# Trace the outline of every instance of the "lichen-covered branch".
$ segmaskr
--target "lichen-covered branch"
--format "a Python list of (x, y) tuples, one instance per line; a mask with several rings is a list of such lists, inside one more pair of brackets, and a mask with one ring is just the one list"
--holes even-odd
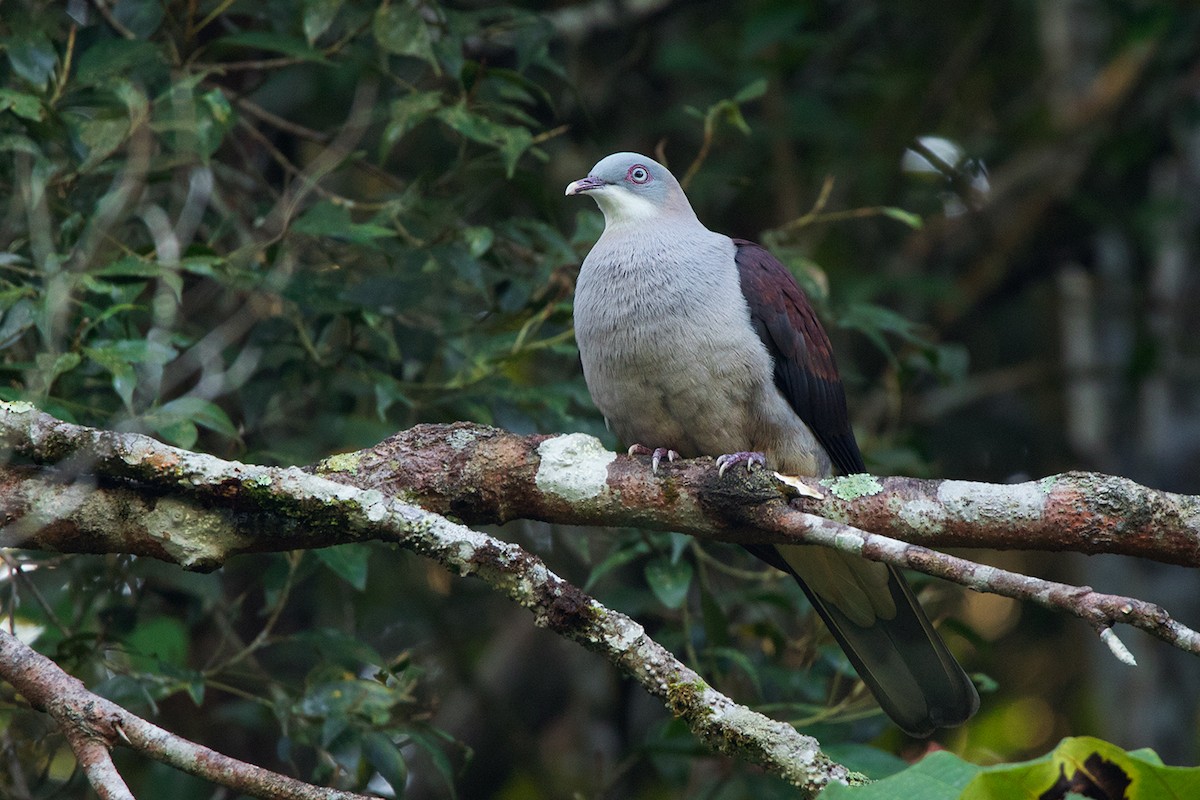
[[(535, 622), (600, 653), (662, 700), (712, 749), (755, 763), (793, 783), (811, 797), (830, 781), (851, 782), (856, 776), (824, 755), (814, 739), (737, 704), (705, 684), (700, 676), (647, 636), (639, 623), (602, 605), (553, 573), (538, 559), (516, 546), (493, 538), (373, 488), (361, 488), (296, 469), (248, 465), (172, 448), (140, 435), (99, 431), (58, 421), (31, 408), (0, 404), (0, 438), (7, 447), (38, 462), (70, 465), (66, 472), (86, 473), (87, 492), (108, 491), (91, 476), (100, 475), (177, 495), (179, 527), (152, 526), (151, 537), (166, 537), (154, 547), (144, 543), (147, 553), (195, 569), (212, 568), (239, 552), (322, 546), (371, 538), (389, 541), (430, 557), (461, 575), (475, 574), (535, 614)], [(26, 539), (8, 543), (42, 547), (83, 543), (93, 553), (104, 532), (90, 529), (78, 540), (58, 537), (31, 523), (17, 528)], [(65, 484), (59, 498), (44, 501), (66, 505), (81, 496)], [(128, 502), (128, 484), (116, 489), (113, 502)], [(202, 535), (191, 541), (191, 525), (203, 521)], [(206, 515), (217, 504), (225, 511), (214, 518)], [(252, 525), (269, 516), (275, 525)], [(14, 511), (6, 506), (5, 517), (14, 522)], [(28, 486), (16, 496), (29, 498)], [(25, 480), (38, 480), (26, 471)]]
[(31, 649), (10, 633), (0, 629), (0, 676), (14, 687), (32, 706), (49, 714), (64, 733), (94, 789), (101, 798), (120, 800), (133, 797), (114, 767), (109, 752), (111, 747), (122, 744), (173, 767), (247, 795), (274, 800), (370, 800), (365, 795), (314, 786), (226, 756), (175, 735), (144, 720), (116, 704), (88, 691), (80, 681), (61, 670), (54, 662)]
[[(314, 470), (338, 481), (408, 499), (431, 511), (454, 516), (469, 524), (496, 523), (521, 518), (580, 525), (631, 526), (688, 533), (697, 537), (736, 542), (788, 542), (789, 533), (735, 525), (726, 513), (731, 509), (790, 502), (804, 511), (915, 544), (936, 547), (958, 546), (1131, 555), (1186, 566), (1200, 566), (1200, 497), (1156, 491), (1124, 478), (1090, 473), (1069, 473), (1018, 484), (1002, 485), (963, 481), (859, 476), (829, 480), (798, 479), (823, 499), (796, 497), (764, 473), (745, 479), (718, 479), (707, 458), (664, 465), (658, 477), (648, 480), (646, 460), (619, 456), (604, 449), (596, 440), (583, 434), (519, 436), (486, 426), (457, 422), (451, 425), (418, 425), (366, 450), (330, 457)], [(88, 472), (164, 485), (169, 479), (187, 485), (186, 477), (160, 475), (152, 463), (134, 471), (106, 432), (71, 426), (37, 412), (17, 413), (13, 404), (0, 404), (0, 442), (41, 463), (58, 463), (72, 454), (88, 453)], [(256, 533), (229, 547), (227, 553), (302, 547), (315, 533), (292, 524), (258, 532), (254, 509), (243, 504), (229, 522), (233, 529)], [(137, 536), (143, 554), (159, 545), (153, 537)], [(94, 540), (97, 551), (109, 552), (113, 543)], [(48, 547), (68, 551), (87, 548), (80, 546)], [(0, 495), (6, 491), (5, 476), (0, 475)], [(221, 520), (207, 520), (206, 524), (221, 527)]]
[[(1089, 542), (1082, 550), (1164, 555), (1176, 564), (1196, 562), (1197, 498), (1156, 492), (1123, 479), (1076, 473), (1013, 486), (859, 476), (803, 483), (811, 497), (793, 497), (765, 474), (720, 478), (705, 460), (666, 466), (659, 477), (648, 480), (643, 463), (608, 452), (594, 439), (580, 434), (520, 437), (492, 428), (462, 423), (446, 426), (422, 425), (401, 433), (370, 449), (326, 459), (314, 471), (367, 491), (381, 503), (388, 497), (407, 498), (425, 508), (475, 522), (500, 522), (519, 517), (578, 524), (634, 525), (678, 530), (702, 537), (744, 542), (803, 542), (824, 544), (935, 575), (977, 589), (1038, 603), (1082, 617), (1103, 633), (1119, 622), (1134, 625), (1188, 652), (1200, 652), (1197, 634), (1154, 604), (998, 570), (864, 530), (856, 522), (939, 541), (1017, 545), (1011, 532), (1021, 524), (1063, 531), (1070, 523), (1095, 535), (1064, 534), (1069, 540)], [(168, 447), (144, 437), (100, 431), (66, 424), (27, 407), (0, 406), (0, 438), (37, 461), (80, 464), (85, 456), (91, 473), (172, 489), (178, 494), (155, 500), (132, 529), (110, 526), (111, 516), (128, 519), (127, 506), (143, 502), (132, 490), (94, 493), (92, 481), (51, 487), (0, 480), (0, 496), (10, 523), (0, 542), (66, 551), (135, 552), (172, 560), (190, 568), (212, 568), (234, 553), (332, 544), (378, 535), (369, 523), (346, 525), (345, 509), (308, 498), (302, 489), (309, 474), (294, 468), (279, 470), (229, 462)], [(973, 523), (993, 534), (980, 542), (966, 536)], [(815, 507), (827, 517), (807, 513)]]
[(761, 518), (762, 524), (778, 531), (790, 531), (808, 543), (826, 546), (933, 575), (978, 591), (997, 594), (1071, 614), (1089, 622), (1121, 660), (1132, 662), (1132, 656), (1109, 640), (1112, 627), (1119, 623), (1136, 627), (1184, 651), (1200, 655), (1200, 633), (1176, 621), (1161, 606), (1133, 598), (1097, 592), (1091, 588), (1045, 580), (993, 567), (858, 529), (848, 525), (799, 511), (774, 510)]
[[(458, 423), (451, 425), (418, 425), (364, 451), (332, 458), (317, 466), (320, 471), (360, 485), (406, 495), (432, 510), (451, 513), (469, 523), (499, 522), (522, 517), (571, 524), (619, 525), (680, 531), (701, 537), (740, 542), (787, 542), (778, 532), (735, 528), (720, 512), (725, 508), (785, 501), (784, 487), (762, 475), (752, 481), (718, 480), (709, 458), (664, 464), (656, 480), (647, 480), (647, 459), (626, 458), (607, 451), (587, 435), (518, 436), (486, 426)], [(798, 479), (821, 498), (797, 497), (791, 501), (805, 511), (915, 544), (1130, 555), (1185, 566), (1200, 566), (1200, 497), (1153, 490), (1121, 477), (1075, 472), (1007, 486), (966, 481), (861, 476), (833, 479)]]

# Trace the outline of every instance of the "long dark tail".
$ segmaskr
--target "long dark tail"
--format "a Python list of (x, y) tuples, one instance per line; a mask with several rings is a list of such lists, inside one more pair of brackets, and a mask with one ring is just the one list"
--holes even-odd
[[(815, 547), (789, 546), (782, 552), (773, 546), (749, 546), (751, 553), (794, 576), (884, 711), (905, 733), (926, 738), (938, 728), (960, 725), (976, 713), (980, 701), (976, 689), (932, 625), (903, 576), (896, 568), (870, 563), (858, 558)], [(799, 573), (809, 575), (812, 583), (826, 586), (829, 582), (812, 571), (823, 564), (835, 566), (844, 585), (847, 572), (855, 579), (849, 593), (870, 599), (865, 612), (862, 603), (851, 605), (841, 590), (817, 592)]]

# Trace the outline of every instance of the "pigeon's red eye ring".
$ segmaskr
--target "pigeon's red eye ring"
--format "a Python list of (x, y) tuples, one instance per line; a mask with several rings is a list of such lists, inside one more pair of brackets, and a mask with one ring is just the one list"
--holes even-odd
[(635, 165), (628, 170), (627, 179), (637, 184), (646, 184), (650, 179), (650, 174), (647, 168), (641, 165)]

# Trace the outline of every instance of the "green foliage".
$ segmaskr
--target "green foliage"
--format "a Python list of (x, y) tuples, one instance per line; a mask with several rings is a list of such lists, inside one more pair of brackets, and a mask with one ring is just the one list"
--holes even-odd
[[(501, 420), (515, 427), (562, 427), (576, 392), (547, 393), (539, 365), (571, 370), (562, 296), (537, 288), (574, 259), (574, 251), (555, 228), (515, 215), (499, 216), (461, 198), (496, 192), (522, 163), (545, 161), (541, 123), (531, 115), (558, 68), (544, 55), (545, 25), (515, 9), (469, 12), (425, 5), (318, 2), (258, 9), (236, 17), (189, 17), (183, 7), (134, 12), (141, 4), (121, 4), (132, 39), (95, 19), (80, 27), (61, 15), (15, 12), (6, 50), (8, 71), (0, 102), (3, 181), (13, 187), (0, 301), (6, 398), (28, 398), (77, 420), (146, 430), (177, 444), (298, 462), (370, 441), (419, 418)], [(515, 35), (527, 46), (516, 68), (493, 69), (461, 53)], [(350, 120), (338, 108), (367, 92), (374, 102)], [(304, 108), (323, 93), (347, 101)], [(292, 97), (276, 89), (290, 83), (305, 88)]]
[(861, 787), (829, 786), (820, 796), (822, 800), (915, 797), (931, 800), (1062, 800), (1069, 797), (1098, 797), (1128, 800), (1169, 800), (1193, 797), (1200, 791), (1200, 768), (1167, 767), (1153, 750), (1126, 751), (1109, 743), (1090, 737), (1066, 738), (1051, 752), (1041, 758), (1024, 763), (982, 767), (971, 764), (946, 751), (933, 752), (911, 768), (870, 785)]

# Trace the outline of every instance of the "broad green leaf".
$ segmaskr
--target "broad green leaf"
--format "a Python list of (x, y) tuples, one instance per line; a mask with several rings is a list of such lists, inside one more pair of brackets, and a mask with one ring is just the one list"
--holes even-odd
[(377, 731), (369, 731), (362, 735), (361, 744), (363, 753), (369, 763), (392, 788), (397, 798), (402, 796), (407, 782), (408, 767), (399, 749), (389, 736)]
[(153, 278), (158, 276), (163, 271), (162, 267), (153, 261), (133, 256), (126, 256), (89, 272), (90, 276), (115, 277), (142, 277)]
[(742, 103), (757, 99), (765, 93), (768, 87), (768, 82), (766, 78), (759, 78), (741, 89), (733, 97), (734, 102), (738, 103)]
[(392, 102), (389, 109), (390, 122), (385, 129), (383, 140), (383, 146), (385, 150), (390, 148), (403, 138), (410, 130), (429, 117), (442, 105), (442, 93), (435, 91), (414, 91)]
[(464, 229), (462, 235), (467, 244), (470, 255), (474, 258), (478, 258), (486, 253), (491, 247), (495, 237), (491, 228), (484, 226), (472, 226)]
[(465, 103), (460, 103), (447, 107), (438, 112), (439, 118), (447, 125), (469, 139), (496, 147), (500, 152), (504, 161), (507, 175), (511, 177), (515, 171), (516, 164), (520, 157), (532, 144), (533, 138), (529, 130), (523, 127), (503, 125), (467, 108)]
[(23, 136), (10, 134), (6, 135), (0, 135), (0, 152), (24, 153), (39, 159), (43, 158), (43, 155), (37, 144), (30, 138)]
[(1087, 787), (1083, 794), (1090, 797), (1099, 796), (1132, 800), (1186, 800), (1200, 796), (1200, 768), (1165, 767), (1154, 752), (1128, 753), (1114, 744), (1091, 737), (1065, 738), (1048, 756), (1030, 762), (989, 767), (968, 784), (962, 794), (962, 800), (1036, 800), (1043, 797), (1063, 797), (1067, 786)]
[(979, 773), (981, 768), (963, 760), (948, 751), (938, 751), (930, 754), (911, 767), (877, 782), (863, 786), (849, 787), (835, 784), (827, 787), (820, 795), (820, 800), (894, 800), (898, 798), (910, 798), (924, 800), (958, 800), (965, 786)]
[(107, 369), (114, 363), (134, 364), (139, 363), (165, 364), (177, 355), (177, 351), (172, 347), (163, 343), (140, 339), (126, 339), (113, 341), (96, 340), (94, 347), (84, 348), (84, 354)]
[(355, 717), (375, 725), (386, 724), (398, 699), (389, 687), (375, 681), (349, 679), (321, 683), (312, 687), (296, 705), (297, 714), (314, 717)]
[(889, 800), (896, 797), (918, 797), (925, 800), (1033, 800), (1070, 797), (1068, 784), (1090, 787), (1086, 795), (1141, 800), (1185, 800), (1200, 796), (1200, 768), (1164, 767), (1155, 753), (1143, 751), (1128, 753), (1110, 743), (1090, 737), (1065, 738), (1050, 754), (1028, 762), (982, 767), (975, 766), (946, 751), (934, 752), (911, 767), (870, 785), (858, 787), (830, 786), (820, 796), (822, 800)]
[(190, 450), (194, 448), (198, 438), (198, 429), (192, 421), (187, 419), (172, 419), (164, 421), (151, 416), (147, 420), (152, 430), (168, 443), (180, 448)]
[(36, 324), (37, 318), (34, 302), (27, 298), (22, 298), (15, 301), (12, 306), (5, 310), (0, 320), (0, 350), (9, 347), (23, 336), (25, 332)]
[(303, 29), (309, 44), (313, 45), (316, 41), (330, 26), (336, 17), (343, 4), (344, 0), (303, 0)]
[(189, 640), (187, 630), (181, 622), (173, 617), (154, 617), (138, 625), (125, 640), (136, 668), (142, 670), (152, 670), (158, 661), (180, 667), (186, 663)]
[(292, 225), (292, 230), (309, 235), (323, 237), (330, 237), (358, 244), (367, 244), (375, 239), (394, 236), (395, 232), (389, 228), (367, 223), (353, 223), (349, 208), (329, 201), (322, 201), (311, 208)]
[(6, 88), (0, 88), (0, 113), (10, 111), (17, 116), (32, 121), (40, 121), (44, 116), (44, 110), (38, 97)]
[(680, 608), (687, 597), (693, 575), (693, 567), (689, 561), (683, 560), (673, 563), (668, 558), (656, 558), (646, 564), (644, 571), (646, 581), (657, 598), (667, 607), (673, 609)]
[(376, 40), (383, 49), (392, 54), (418, 58), (426, 62), (440, 75), (441, 69), (436, 59), (433, 48), (433, 38), (428, 25), (417, 8), (410, 2), (401, 2), (394, 4), (385, 4), (376, 12), (373, 22), (373, 33)]
[(324, 657), (347, 668), (356, 669), (363, 664), (381, 667), (388, 663), (376, 650), (358, 638), (333, 628), (318, 628), (299, 632), (290, 636), (288, 641), (318, 652)]
[(643, 556), (649, 552), (649, 544), (643, 541), (639, 541), (630, 546), (623, 546), (615, 549), (598, 564), (593, 567), (583, 587), (584, 591), (590, 591), (595, 584), (606, 574), (616, 568), (629, 563)]
[(321, 51), (312, 47), (306, 41), (290, 35), (267, 31), (243, 31), (220, 38), (214, 45), (222, 45), (251, 48), (273, 52), (305, 61), (322, 62), (326, 59)]
[(855, 771), (863, 773), (873, 780), (880, 780), (909, 768), (910, 764), (901, 758), (893, 754), (872, 746), (855, 742), (827, 742), (822, 738), (823, 749), (829, 757)]
[(215, 153), (234, 124), (235, 116), (231, 105), (221, 89), (214, 89), (201, 95), (199, 107), (201, 113), (197, 115), (195, 135), (201, 146), (201, 151), (206, 157), (210, 157)]
[(138, 69), (148, 67), (155, 69), (161, 68), (164, 64), (159, 48), (152, 42), (141, 40), (128, 40), (121, 38), (114, 38), (100, 41), (85, 49), (79, 57), (78, 69), (73, 72), (73, 78), (81, 86), (96, 86), (107, 83), (110, 79), (117, 78), (125, 79)]
[(18, 76), (39, 89), (44, 89), (54, 74), (58, 58), (56, 51), (44, 32), (40, 30), (26, 30), (17, 35), (8, 36), (5, 49), (10, 65)]
[(762, 687), (758, 669), (744, 651), (733, 647), (714, 647), (706, 649), (706, 654), (712, 658), (726, 661), (743, 672), (750, 680), (758, 694), (762, 695)]
[(75, 368), (81, 361), (81, 356), (75, 352), (69, 352), (60, 354), (42, 353), (38, 354), (35, 359), (36, 368), (42, 375), (45, 387), (49, 388), (59, 376)]
[(158, 30), (164, 17), (163, 3), (153, 0), (117, 0), (112, 6), (113, 17), (134, 34), (137, 39), (148, 39)]
[(455, 779), (455, 771), (443, 748), (439, 746), (437, 740), (438, 736), (444, 739), (449, 738), (444, 734), (434, 730), (431, 735), (408, 729), (407, 734), (412, 741), (424, 750), (444, 780), (451, 800), (456, 800)]
[(78, 127), (78, 139), (86, 150), (86, 156), (78, 171), (84, 174), (106, 159), (122, 146), (128, 137), (130, 129), (130, 120), (124, 116), (119, 118), (101, 118), (82, 121)]
[(238, 434), (237, 429), (221, 407), (206, 399), (193, 396), (186, 396), (169, 401), (144, 416), (145, 421), (157, 429), (158, 425), (167, 425), (185, 421), (199, 425), (231, 438), (236, 438)]
[(365, 544), (345, 544), (337, 546), (319, 549), (314, 551), (316, 557), (332, 571), (360, 592), (365, 590), (368, 573), (368, 563), (371, 549)]

